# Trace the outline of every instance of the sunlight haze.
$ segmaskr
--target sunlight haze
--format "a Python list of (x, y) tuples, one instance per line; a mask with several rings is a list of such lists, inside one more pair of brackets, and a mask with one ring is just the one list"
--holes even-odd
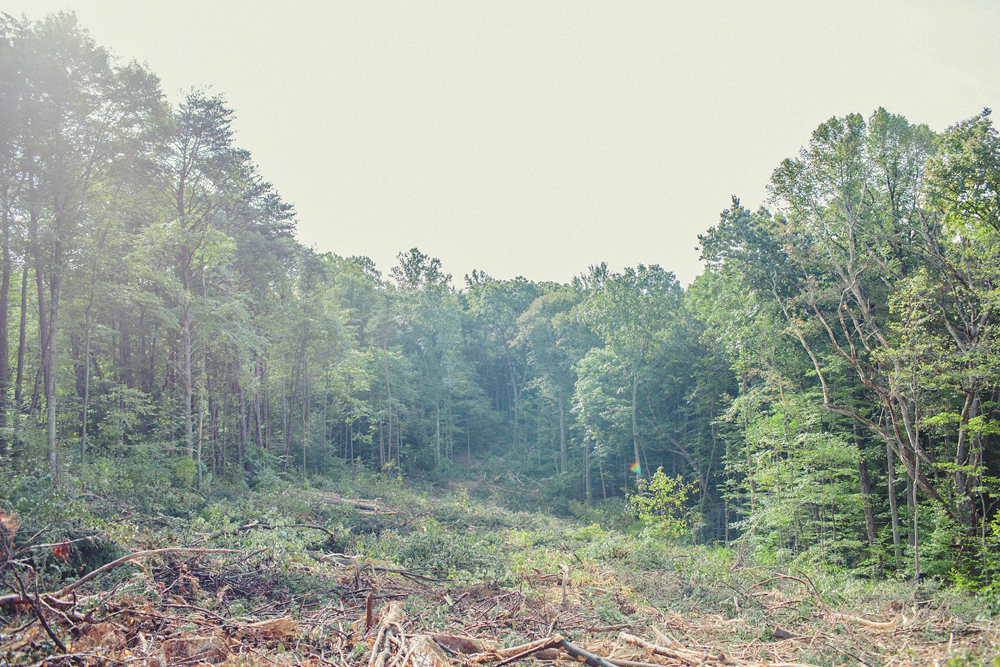
[(193, 86), (222, 94), (236, 112), (237, 144), (251, 151), (262, 173), (298, 211), (298, 240), (323, 252), (370, 256), (386, 275), (399, 252), (414, 247), (439, 258), (458, 286), (474, 268), (498, 277), (565, 282), (602, 260), (614, 268), (657, 263), (688, 284), (701, 272), (696, 236), (714, 224), (734, 193), (750, 208), (765, 202), (768, 177), (783, 158), (795, 155), (819, 123), (855, 111), (867, 116), (880, 106), (937, 130), (1000, 103), (1000, 3), (994, 1), (922, 2), (606, 2), (170, 2), (32, 0), (10, 3), (3, 11), (35, 20), (59, 10), (72, 10), (97, 43), (123, 59), (148, 63), (173, 103)]

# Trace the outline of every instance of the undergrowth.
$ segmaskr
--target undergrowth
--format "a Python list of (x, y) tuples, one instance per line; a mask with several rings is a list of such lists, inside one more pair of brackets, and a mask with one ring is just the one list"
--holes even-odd
[[(650, 529), (643, 516), (629, 517), (621, 500), (592, 505), (570, 504), (565, 517), (505, 508), (491, 502), (492, 495), (461, 491), (442, 495), (428, 485), (410, 484), (362, 470), (357, 474), (343, 474), (335, 484), (325, 479), (266, 478), (253, 486), (217, 487), (206, 495), (177, 489), (157, 500), (142, 496), (133, 484), (118, 486), (85, 482), (52, 492), (44, 479), (19, 478), (0, 497), (2, 511), (20, 522), (12, 548), (38, 573), (41, 590), (52, 590), (128, 552), (176, 546), (234, 549), (247, 554), (265, 554), (273, 584), (320, 605), (337, 592), (325, 572), (331, 560), (403, 570), (453, 588), (483, 584), (536, 597), (539, 583), (565, 572), (572, 578), (573, 599), (597, 625), (637, 627), (650, 622), (651, 614), (720, 619), (734, 642), (772, 641), (776, 627), (807, 635), (822, 616), (835, 612), (875, 618), (935, 613), (972, 624), (994, 615), (994, 599), (943, 579), (927, 579), (919, 584), (885, 578), (857, 578), (845, 569), (805, 557), (785, 562), (766, 552), (755, 553), (744, 545), (692, 545)], [(449, 618), (437, 605), (413, 598), (406, 603), (431, 629), (444, 629)], [(818, 647), (809, 657), (814, 664), (846, 664), (859, 655), (835, 644)], [(101, 587), (121, 586), (119, 593), (135, 590), (135, 572), (123, 568), (101, 580)], [(329, 499), (333, 497), (375, 499), (386, 510), (371, 514)], [(988, 645), (954, 653), (949, 664), (962, 665), (989, 653)], [(219, 608), (235, 617), (248, 614), (253, 605), (238, 598)], [(928, 642), (948, 641), (929, 620), (921, 638)], [(32, 548), (38, 544), (64, 544), (65, 548)], [(851, 630), (833, 624), (832, 636)], [(522, 638), (507, 637), (503, 642), (515, 644)]]

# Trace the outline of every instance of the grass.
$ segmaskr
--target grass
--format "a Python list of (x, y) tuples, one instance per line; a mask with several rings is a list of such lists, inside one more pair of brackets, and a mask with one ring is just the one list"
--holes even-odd
[[(765, 554), (742, 553), (735, 547), (669, 543), (632, 526), (616, 501), (595, 508), (570, 504), (571, 518), (502, 507), (491, 502), (502, 495), (494, 488), (445, 494), (364, 473), (333, 484), (325, 480), (259, 483), (255, 489), (223, 489), (204, 496), (178, 491), (167, 505), (105, 493), (22, 498), (3, 509), (16, 511), (22, 523), (13, 550), (38, 573), (39, 590), (53, 590), (125, 552), (179, 545), (238, 550), (247, 556), (215, 561), (196, 558), (152, 561), (114, 570), (80, 592), (98, 614), (126, 614), (149, 604), (175, 604), (168, 612), (195, 631), (205, 632), (203, 609), (236, 625), (287, 614), (303, 625), (294, 643), (260, 637), (256, 649), (269, 656), (328, 650), (335, 644), (346, 660), (364, 653), (355, 639), (369, 593), (380, 607), (392, 600), (401, 600), (410, 632), (450, 632), (490, 638), (505, 646), (517, 645), (556, 629), (585, 643), (610, 649), (618, 630), (599, 631), (601, 626), (622, 626), (655, 642), (672, 637), (682, 644), (765, 662), (780, 658), (817, 665), (882, 664), (895, 655), (897, 664), (988, 664), (1000, 650), (996, 623), (983, 617), (984, 604), (972, 595), (931, 580), (918, 586), (908, 582), (856, 578), (843, 569), (810, 562), (779, 563)], [(33, 625), (32, 651), (14, 651), (10, 633), (30, 621), (24, 610), (0, 609), (6, 651), (0, 658), (19, 665), (54, 653), (54, 644)], [(371, 514), (323, 501), (324, 493), (379, 500), (388, 511)], [(93, 536), (95, 542), (73, 543), (68, 559), (31, 546)], [(15, 573), (24, 581), (28, 571), (10, 563), (3, 576), (10, 587)], [(898, 623), (889, 629), (871, 628), (850, 617)], [(72, 643), (80, 630), (56, 623), (56, 630)], [(155, 642), (169, 627), (147, 629), (143, 642)], [(564, 590), (558, 578), (565, 569), (572, 581)], [(778, 628), (796, 638), (776, 637)]]

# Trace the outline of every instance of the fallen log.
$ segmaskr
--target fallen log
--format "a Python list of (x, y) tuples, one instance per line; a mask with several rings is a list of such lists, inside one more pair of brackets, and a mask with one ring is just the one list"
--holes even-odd
[[(700, 652), (691, 651), (684, 649), (664, 647), (627, 633), (621, 633), (618, 638), (625, 642), (647, 650), (656, 655), (659, 655), (683, 662), (683, 663), (694, 666), (703, 664), (707, 655)], [(738, 661), (734, 659), (735, 664), (747, 664), (742, 661)]]
[[(621, 632), (619, 639), (627, 643), (646, 649), (654, 654), (674, 659), (689, 665), (702, 665), (714, 663), (739, 666), (760, 665), (760, 667), (815, 667), (804, 663), (791, 662), (769, 663), (754, 663), (727, 655), (723, 652), (713, 655), (683, 648), (678, 645), (671, 647), (666, 647), (654, 644), (636, 636)], [(618, 667), (634, 667), (634, 665), (621, 665)]]
[(559, 647), (566, 651), (569, 655), (584, 662), (592, 667), (617, 667), (615, 664), (604, 658), (578, 647), (564, 639), (559, 642)]
[(399, 646), (403, 646), (404, 633), (401, 624), (403, 613), (399, 603), (393, 602), (384, 608), (378, 631), (372, 646), (368, 666), (373, 667), (383, 667), (392, 655), (392, 648), (390, 644), (390, 636)]
[(827, 615), (827, 620), (834, 622), (848, 622), (875, 629), (893, 629), (899, 621), (899, 617), (894, 618), (892, 621), (884, 622), (872, 621), (862, 617), (837, 613), (831, 613)]
[(331, 494), (317, 494), (316, 497), (320, 500), (329, 504), (340, 505), (348, 505), (364, 513), (370, 513), (389, 516), (397, 513), (394, 511), (378, 507), (378, 500), (367, 500), (351, 499), (345, 498)]
[(441, 634), (433, 635), (433, 639), (441, 646), (456, 653), (470, 655), (497, 648), (492, 640), (483, 640), (478, 638), (460, 635), (446, 634)]
[(500, 662), (494, 667), (499, 667), (524, 658), (528, 656), (547, 649), (559, 646), (565, 641), (560, 635), (556, 634), (548, 638), (542, 639), (520, 646), (495, 652), (501, 657), (508, 656)]

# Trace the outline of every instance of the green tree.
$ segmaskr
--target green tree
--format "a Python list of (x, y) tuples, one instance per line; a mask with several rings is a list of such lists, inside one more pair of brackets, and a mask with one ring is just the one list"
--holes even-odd
[(682, 303), (683, 293), (674, 275), (655, 265), (648, 267), (641, 265), (636, 269), (628, 268), (621, 274), (608, 274), (604, 266), (592, 271), (594, 285), (592, 293), (581, 309), (582, 318), (595, 332), (613, 354), (628, 379), (631, 402), (630, 412), (634, 459), (636, 464), (649, 463), (644, 460), (640, 441), (638, 397), (640, 383), (646, 375), (658, 341), (657, 334), (664, 329), (669, 318), (676, 314)]
[(518, 319), (543, 292), (544, 288), (522, 277), (504, 281), (497, 280), (483, 273), (473, 272), (472, 277), (466, 276), (467, 288), (465, 297), (468, 312), (473, 321), (473, 334), (486, 363), (492, 368), (497, 384), (497, 403), (499, 412), (503, 393), (499, 387), (504, 384), (509, 390), (509, 403), (512, 426), (512, 443), (515, 454), (521, 456), (520, 422), (523, 394), (532, 379), (528, 347), (519, 335)]
[(530, 362), (534, 364), (541, 378), (543, 390), (556, 402), (559, 418), (559, 472), (568, 473), (567, 419), (569, 401), (572, 397), (576, 380), (574, 366), (590, 348), (599, 343), (576, 316), (575, 310), (585, 296), (579, 290), (566, 286), (562, 286), (537, 297), (528, 308), (518, 317), (519, 339), (528, 343), (530, 351)]
[[(60, 13), (35, 24), (15, 21), (5, 14), (3, 24), (5, 122), (10, 123), (5, 134), (6, 180), (5, 237), (9, 242), (10, 223), (17, 217), (26, 231), (36, 280), (50, 467), (54, 478), (58, 480), (61, 468), (57, 427), (60, 309), (65, 288), (64, 281), (78, 255), (76, 251), (85, 235), (95, 233), (91, 211), (96, 194), (116, 176), (116, 170), (122, 163), (131, 163), (135, 154), (148, 151), (165, 109), (157, 79), (139, 65), (114, 66), (105, 50), (97, 47), (71, 14)], [(0, 292), (9, 284), (9, 265), (5, 281), (0, 281)], [(0, 294), (0, 312), (6, 301), (6, 294)], [(9, 243), (4, 261), (10, 263)], [(0, 313), (6, 327), (6, 312)]]

